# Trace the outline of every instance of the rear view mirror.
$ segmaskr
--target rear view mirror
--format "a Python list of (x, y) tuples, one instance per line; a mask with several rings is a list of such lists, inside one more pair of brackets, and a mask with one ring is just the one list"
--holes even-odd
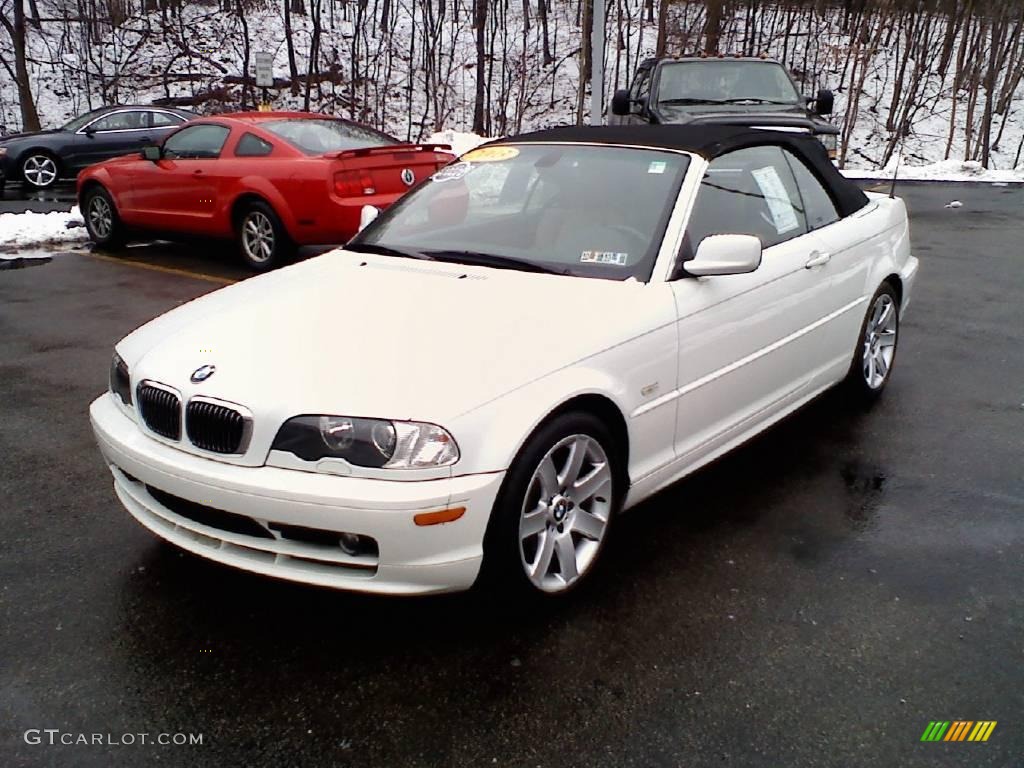
[(630, 109), (630, 100), (629, 91), (625, 89), (621, 89), (614, 92), (611, 103), (611, 110), (614, 115), (621, 116), (629, 115)]
[(818, 91), (815, 101), (814, 109), (817, 114), (822, 116), (831, 115), (834, 109), (834, 95), (831, 90), (823, 89)]
[(377, 218), (381, 211), (373, 205), (364, 205), (361, 210), (359, 226), (359, 231), (361, 231), (373, 221)]
[(157, 146), (147, 146), (142, 149), (142, 158), (154, 162), (161, 160), (161, 149)]
[(710, 276), (744, 274), (755, 271), (760, 265), (762, 253), (762, 247), (760, 239), (754, 236), (738, 234), (723, 234), (705, 237), (699, 244), (695, 257), (683, 264), (685, 271), (693, 276)]

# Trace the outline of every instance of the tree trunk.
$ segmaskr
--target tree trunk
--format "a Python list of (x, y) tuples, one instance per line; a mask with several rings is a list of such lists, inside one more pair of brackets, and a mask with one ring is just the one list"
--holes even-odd
[(705, 51), (709, 54), (718, 54), (719, 48), (723, 16), (723, 6), (724, 0), (706, 0), (705, 4), (707, 14), (705, 28)]
[(548, 27), (548, 5), (547, 0), (538, 0), (538, 14), (540, 18), (542, 31), (543, 61), (545, 66), (550, 65), (553, 61), (553, 57), (551, 52)]
[(477, 134), (485, 135), (485, 85), (487, 6), (489, 0), (475, 0), (474, 11), (474, 18), (476, 46), (476, 69), (475, 74), (476, 80), (475, 91), (474, 114), (472, 130)]
[(656, 56), (660, 57), (665, 55), (667, 47), (667, 25), (668, 9), (670, 0), (660, 0), (658, 11), (658, 20), (656, 46)]
[(290, 79), (291, 83), (291, 91), (293, 95), (297, 94), (297, 84), (298, 74), (293, 39), (291, 20), (291, 6), (292, 0), (284, 0), (283, 4), (284, 14), (284, 34), (286, 45)]
[(10, 36), (13, 44), (15, 61), (15, 71), (18, 95), (21, 114), (22, 130), (27, 131), (35, 131), (40, 129), (40, 123), (32, 92), (26, 58), (26, 40), (25, 17), (23, 0), (14, 0), (13, 25), (3, 16), (0, 20)]

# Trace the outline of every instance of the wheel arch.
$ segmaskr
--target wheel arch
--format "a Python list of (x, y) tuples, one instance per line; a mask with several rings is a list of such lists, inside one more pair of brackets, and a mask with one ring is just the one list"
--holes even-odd
[(596, 416), (611, 432), (618, 464), (617, 473), (623, 482), (623, 492), (627, 491), (630, 483), (631, 437), (628, 421), (612, 381), (595, 370), (564, 370), (561, 375), (535, 382), (502, 397), (486, 406), (474, 409), (453, 421), (451, 425), (457, 441), (461, 435), (477, 435), (482, 437), (465, 446), (467, 456), (473, 456), (472, 466), (465, 471), (480, 472), (507, 470), (521, 453), (526, 445), (543, 426), (562, 414), (578, 411)]
[(552, 420), (566, 413), (579, 412), (586, 413), (594, 416), (607, 426), (615, 443), (613, 447), (617, 452), (619, 480), (623, 481), (622, 492), (623, 498), (629, 485), (629, 432), (625, 417), (617, 404), (610, 398), (603, 394), (592, 392), (573, 396), (548, 412), (533, 429), (523, 445), (543, 426)]
[(240, 219), (245, 207), (255, 202), (261, 203), (270, 207), (279, 220), (293, 242), (298, 242), (296, 225), (293, 219), (291, 209), (284, 197), (268, 184), (262, 183), (256, 185), (245, 184), (235, 197), (231, 201), (228, 208), (228, 219), (232, 233), (236, 233), (240, 224)]
[(903, 303), (903, 281), (899, 274), (895, 273), (892, 273), (884, 278), (883, 283), (887, 283), (891, 285), (896, 294), (897, 304), (897, 308), (902, 307)]

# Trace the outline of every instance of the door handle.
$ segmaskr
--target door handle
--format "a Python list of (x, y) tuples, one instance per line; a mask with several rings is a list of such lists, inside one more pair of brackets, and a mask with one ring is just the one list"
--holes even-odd
[(824, 265), (830, 261), (831, 255), (828, 253), (817, 251), (812, 251), (808, 260), (804, 266), (808, 269)]
[(201, 175), (203, 174), (203, 170), (201, 169), (196, 169), (193, 171), (193, 175)]

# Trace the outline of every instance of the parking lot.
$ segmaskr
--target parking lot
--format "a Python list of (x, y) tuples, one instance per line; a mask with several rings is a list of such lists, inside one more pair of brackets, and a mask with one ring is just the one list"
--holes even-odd
[[(105, 389), (112, 345), (128, 331), (163, 311), (245, 275), (224, 247), (143, 245), (119, 255), (67, 252), (31, 268), (0, 271), (0, 452), (0, 711), (0, 765), (405, 766), (1017, 766), (1024, 751), (1024, 255), (1020, 240), (1024, 188), (995, 186), (905, 185), (921, 274), (903, 332), (895, 375), (883, 399), (870, 412), (852, 408), (834, 391), (737, 452), (656, 497), (619, 521), (603, 566), (581, 593), (559, 605), (523, 607), (471, 594), (409, 600), (365, 597), (282, 583), (214, 566), (157, 541), (120, 507), (89, 430), (87, 404)], [(58, 729), (75, 734), (202, 733), (202, 744), (188, 746), (28, 744), (28, 729)], [(922, 732), (932, 720), (999, 721), (987, 743), (921, 743)]]

